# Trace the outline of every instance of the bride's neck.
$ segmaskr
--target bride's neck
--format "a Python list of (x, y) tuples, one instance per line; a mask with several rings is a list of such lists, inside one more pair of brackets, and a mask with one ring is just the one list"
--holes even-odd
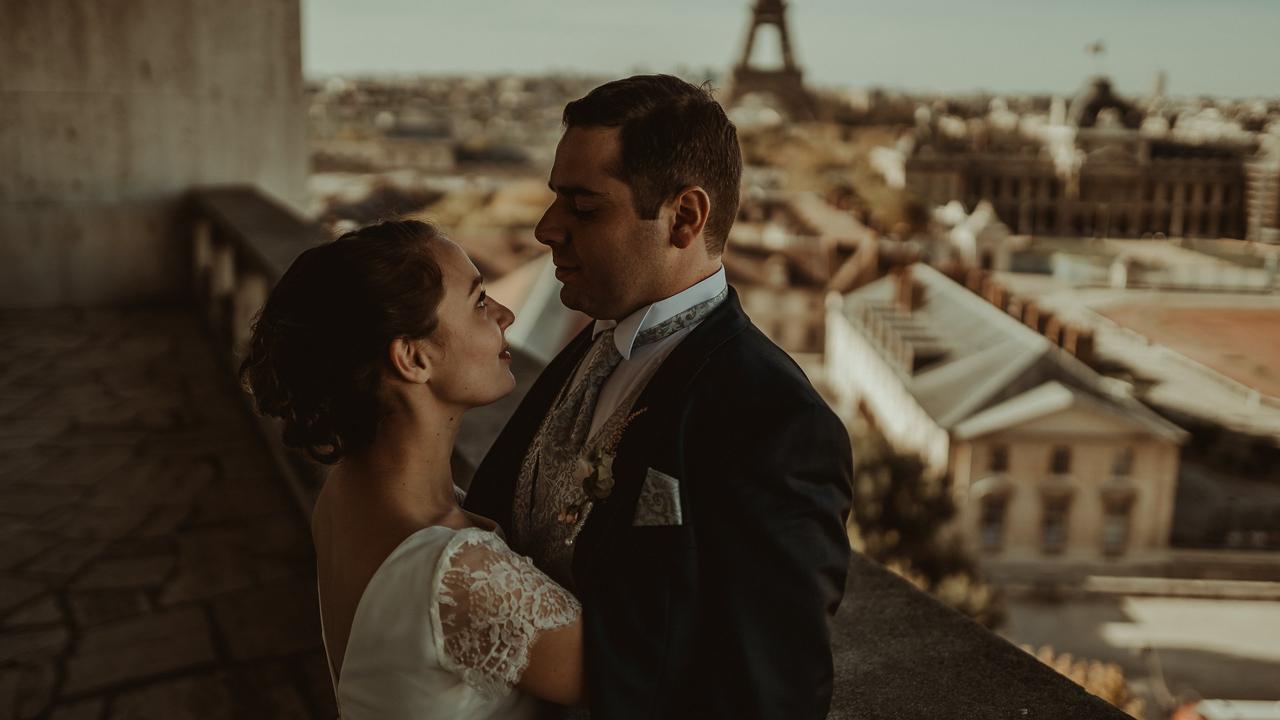
[(344, 459), (348, 471), (360, 476), (362, 481), (414, 516), (429, 517), (454, 510), (457, 505), (451, 468), (451, 458), (461, 419), (461, 411), (436, 407), (410, 407), (400, 406), (383, 417), (369, 447)]

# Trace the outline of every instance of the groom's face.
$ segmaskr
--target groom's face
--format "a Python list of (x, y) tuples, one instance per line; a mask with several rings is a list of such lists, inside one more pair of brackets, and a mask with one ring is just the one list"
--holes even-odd
[(670, 211), (664, 207), (655, 220), (643, 220), (636, 212), (630, 187), (614, 174), (622, 156), (617, 128), (570, 127), (558, 145), (549, 184), (556, 196), (534, 231), (538, 240), (551, 248), (557, 277), (562, 282), (561, 299), (566, 306), (598, 319), (621, 319), (653, 299), (654, 288), (661, 285), (659, 277), (665, 266), (664, 250), (670, 233), (664, 231)]

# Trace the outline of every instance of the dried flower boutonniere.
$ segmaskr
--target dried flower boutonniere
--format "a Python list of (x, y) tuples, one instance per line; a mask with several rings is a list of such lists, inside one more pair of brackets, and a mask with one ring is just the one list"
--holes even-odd
[(574, 480), (581, 489), (581, 500), (564, 507), (558, 518), (561, 523), (574, 526), (564, 544), (570, 545), (574, 543), (595, 503), (606, 500), (612, 493), (614, 486), (613, 466), (617, 448), (625, 431), (633, 420), (647, 411), (647, 406), (629, 415), (600, 442), (592, 444), (576, 461), (574, 469)]

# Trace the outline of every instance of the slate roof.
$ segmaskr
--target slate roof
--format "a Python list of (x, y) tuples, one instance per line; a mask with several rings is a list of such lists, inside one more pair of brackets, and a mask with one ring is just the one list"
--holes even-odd
[[(930, 417), (944, 429), (952, 430), (979, 412), (1054, 382), (1074, 396), (1091, 398), (1150, 434), (1180, 442), (1186, 433), (1139, 402), (1112, 389), (1105, 378), (1031, 328), (929, 266), (918, 262), (910, 268), (911, 276), (925, 289), (921, 307), (908, 314), (894, 306), (896, 278), (889, 275), (845, 296), (845, 312), (857, 328), (859, 315), (867, 308), (919, 354), (923, 349), (931, 359), (914, 370), (900, 373), (907, 389)], [(1061, 402), (1061, 396), (1042, 392), (1025, 402), (1039, 401), (1046, 412)]]

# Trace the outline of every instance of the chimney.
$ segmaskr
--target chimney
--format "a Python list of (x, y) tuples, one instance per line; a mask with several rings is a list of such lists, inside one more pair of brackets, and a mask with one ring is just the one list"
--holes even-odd
[(1002, 310), (1004, 309), (1008, 293), (1004, 285), (993, 279), (989, 278), (984, 284), (983, 297), (991, 304)]
[(981, 295), (984, 282), (986, 278), (986, 273), (980, 269), (974, 268), (966, 272), (964, 283), (965, 287), (976, 294)]
[(1094, 357), (1094, 337), (1092, 331), (1070, 324), (1065, 327), (1062, 340), (1062, 348), (1086, 364), (1092, 364)]
[(1023, 306), (1021, 320), (1028, 327), (1038, 332), (1042, 331), (1041, 318), (1041, 312), (1037, 304), (1033, 301), (1029, 301)]
[(1080, 328), (1073, 324), (1068, 323), (1062, 329), (1060, 345), (1063, 349), (1069, 353), (1074, 354), (1079, 336)]
[(1043, 334), (1047, 339), (1055, 345), (1061, 346), (1062, 341), (1063, 322), (1050, 312), (1045, 318)]
[(1087, 365), (1094, 366), (1096, 360), (1094, 335), (1092, 330), (1085, 330), (1077, 340), (1076, 357)]
[(924, 287), (913, 278), (912, 265), (898, 267), (895, 273), (895, 304), (898, 310), (910, 314), (922, 307), (924, 298)]

